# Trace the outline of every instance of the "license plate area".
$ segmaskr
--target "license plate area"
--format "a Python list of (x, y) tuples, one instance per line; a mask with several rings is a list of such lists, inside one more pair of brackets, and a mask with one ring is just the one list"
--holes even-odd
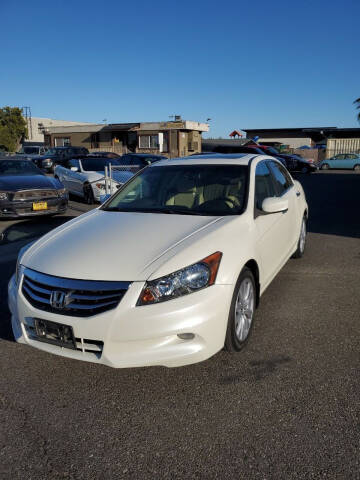
[(47, 207), (47, 202), (33, 202), (32, 207), (32, 208), (34, 211), (45, 210), (49, 207)]
[(72, 327), (70, 326), (42, 319), (34, 319), (34, 324), (36, 335), (35, 339), (42, 342), (58, 346), (65, 348), (76, 349), (76, 344), (74, 335)]

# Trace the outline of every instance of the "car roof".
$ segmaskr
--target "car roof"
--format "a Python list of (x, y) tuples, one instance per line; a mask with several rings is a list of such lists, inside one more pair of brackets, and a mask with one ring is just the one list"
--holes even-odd
[(257, 158), (268, 158), (271, 156), (264, 154), (265, 155), (255, 154), (213, 154), (209, 155), (204, 155), (181, 157), (172, 159), (162, 160), (151, 165), (151, 169), (159, 166), (178, 165), (200, 165), (204, 164), (209, 165), (219, 165), (223, 164), (244, 165), (248, 165), (252, 159)]
[(123, 155), (131, 156), (142, 157), (146, 158), (151, 157), (159, 157), (163, 158), (166, 156), (150, 153), (128, 153)]

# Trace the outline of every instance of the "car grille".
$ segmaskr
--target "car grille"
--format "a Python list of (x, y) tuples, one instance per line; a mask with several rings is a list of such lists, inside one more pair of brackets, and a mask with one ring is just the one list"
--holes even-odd
[(33, 190), (28, 190), (18, 191), (14, 193), (13, 198), (14, 201), (25, 200), (34, 200), (39, 199), (54, 198), (58, 197), (57, 190), (53, 189), (47, 190), (49, 189), (43, 190), (45, 189), (35, 189)]
[(77, 280), (52, 276), (37, 272), (30, 269), (25, 269), (22, 285), (22, 293), (32, 306), (41, 310), (62, 315), (81, 317), (89, 317), (116, 308), (129, 287), (131, 282), (117, 282), (107, 281)]

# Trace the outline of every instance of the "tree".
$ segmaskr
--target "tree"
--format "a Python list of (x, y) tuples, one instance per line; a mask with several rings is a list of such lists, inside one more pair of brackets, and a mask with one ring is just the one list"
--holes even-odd
[[(353, 102), (355, 105), (356, 103), (356, 107), (359, 111), (360, 109), (360, 97)], [(360, 111), (357, 115), (357, 118), (360, 123)]]
[(17, 107), (11, 107), (7, 106), (0, 109), (0, 146), (4, 147), (8, 151), (12, 152), (16, 151), (22, 138), (27, 136), (27, 127), (26, 122), (22, 115), (22, 110)]

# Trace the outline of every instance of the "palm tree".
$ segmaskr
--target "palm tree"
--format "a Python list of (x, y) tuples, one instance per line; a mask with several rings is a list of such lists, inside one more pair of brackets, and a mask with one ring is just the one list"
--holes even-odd
[[(359, 111), (360, 109), (360, 97), (353, 102), (355, 105), (356, 103), (356, 107)], [(357, 115), (357, 118), (360, 123), (360, 111)]]

